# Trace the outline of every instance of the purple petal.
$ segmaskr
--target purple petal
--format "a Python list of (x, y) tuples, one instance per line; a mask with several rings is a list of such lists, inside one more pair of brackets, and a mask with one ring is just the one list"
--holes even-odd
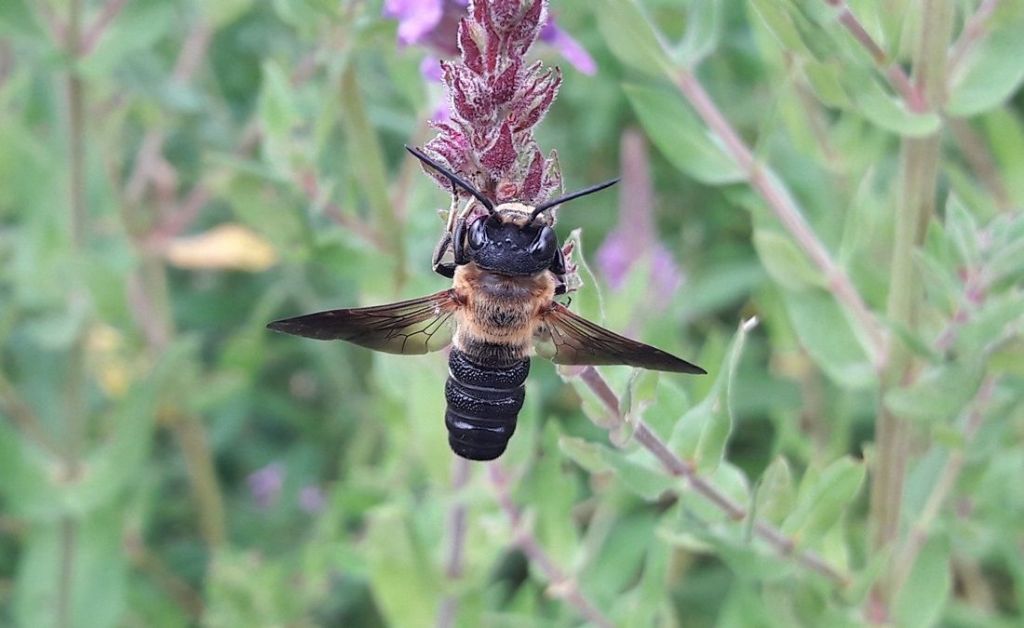
[(635, 258), (635, 252), (630, 250), (628, 235), (617, 229), (609, 234), (596, 253), (596, 264), (599, 272), (605, 279), (610, 287), (614, 290), (618, 290), (622, 285)]
[(432, 55), (427, 55), (422, 60), (420, 64), (420, 74), (430, 82), (438, 83), (441, 81), (442, 73), (438, 58), (437, 58)]
[(651, 282), (656, 291), (656, 295), (660, 295), (668, 299), (682, 284), (684, 279), (681, 271), (670, 251), (659, 244), (651, 253)]
[(441, 20), (442, 14), (442, 0), (386, 0), (384, 5), (383, 14), (387, 17), (397, 19), (399, 23), (398, 32), (398, 39), (401, 44), (406, 45), (417, 43), (429, 34), (438, 24)]
[(321, 489), (315, 485), (309, 485), (301, 489), (298, 499), (299, 507), (305, 512), (309, 514), (315, 514), (321, 511), (325, 505), (325, 498)]
[(597, 70), (596, 63), (586, 50), (570, 35), (555, 24), (554, 19), (548, 21), (542, 29), (540, 35), (540, 39), (555, 49), (572, 65), (580, 72), (586, 75), (594, 75)]
[(276, 501), (280, 494), (284, 481), (285, 470), (281, 462), (273, 462), (251, 473), (247, 478), (247, 484), (251, 495), (257, 506), (262, 509), (268, 508)]

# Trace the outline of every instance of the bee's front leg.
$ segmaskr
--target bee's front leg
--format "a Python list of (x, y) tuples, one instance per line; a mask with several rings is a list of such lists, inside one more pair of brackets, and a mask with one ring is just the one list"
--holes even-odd
[(550, 272), (555, 276), (557, 282), (554, 293), (557, 296), (565, 294), (568, 288), (565, 277), (567, 271), (565, 255), (561, 248), (557, 248), (556, 253), (549, 268)]
[[(436, 247), (432, 262), (432, 269), (437, 273), (448, 278), (453, 278), (457, 266), (466, 264), (470, 261), (465, 249), (464, 243), (466, 230), (465, 220), (460, 220), (455, 227), (454, 234), (446, 232)], [(441, 262), (450, 245), (452, 249), (454, 262)]]

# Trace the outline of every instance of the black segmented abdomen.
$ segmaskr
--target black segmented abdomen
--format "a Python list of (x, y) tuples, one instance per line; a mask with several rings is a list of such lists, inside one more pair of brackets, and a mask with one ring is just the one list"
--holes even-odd
[(493, 460), (503, 453), (515, 429), (518, 414), (523, 404), (525, 392), (524, 383), (529, 371), (529, 359), (522, 359), (505, 366), (484, 366), (473, 361), (462, 351), (453, 347), (449, 356), (449, 376), (444, 387), (447, 404), (445, 419), (451, 448), (459, 456), (473, 460)]

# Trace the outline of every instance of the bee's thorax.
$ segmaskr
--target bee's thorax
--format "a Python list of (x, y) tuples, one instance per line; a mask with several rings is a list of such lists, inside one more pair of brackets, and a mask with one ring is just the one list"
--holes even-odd
[(457, 347), (480, 360), (513, 360), (528, 357), (531, 351), (533, 335), (538, 316), (553, 298), (555, 282), (549, 271), (526, 277), (506, 276), (483, 270), (471, 263), (456, 268), (453, 287), (465, 304), (460, 313), (454, 342)]

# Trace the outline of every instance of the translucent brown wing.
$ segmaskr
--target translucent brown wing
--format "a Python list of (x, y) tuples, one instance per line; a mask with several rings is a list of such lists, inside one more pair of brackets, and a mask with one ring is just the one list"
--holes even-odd
[(599, 326), (577, 315), (558, 303), (552, 303), (542, 317), (542, 325), (539, 331), (539, 342), (553, 344), (554, 352), (550, 359), (557, 364), (578, 365), (626, 365), (654, 370), (698, 374), (707, 373), (702, 368), (651, 346), (621, 336)]
[(452, 317), (460, 305), (453, 290), (449, 289), (429, 296), (385, 305), (361, 308), (332, 310), (271, 322), (267, 328), (277, 331), (320, 340), (343, 340), (383, 352), (402, 354), (422, 354), (442, 349), (450, 343), (454, 332), (455, 323)]

